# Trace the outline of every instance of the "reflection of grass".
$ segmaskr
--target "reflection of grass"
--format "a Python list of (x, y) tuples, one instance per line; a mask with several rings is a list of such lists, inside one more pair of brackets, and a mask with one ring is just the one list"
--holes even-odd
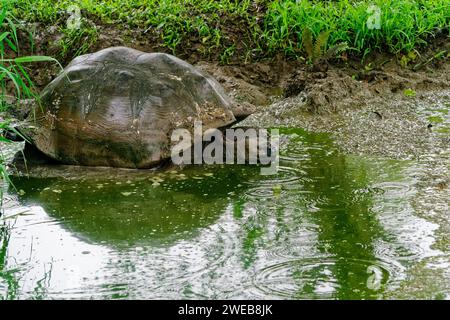
[(11, 300), (16, 297), (19, 286), (18, 280), (15, 276), (16, 270), (8, 270), (7, 265), (7, 254), (10, 235), (8, 227), (4, 224), (0, 226), (0, 281), (4, 281), (7, 287), (4, 293), (0, 291), (0, 299), (4, 299)]
[[(0, 226), (0, 291), (0, 300), (12, 300), (20, 298), (20, 279), (18, 276), (20, 270), (18, 267), (14, 268), (10, 268), (8, 265), (8, 248), (10, 240), (10, 227), (4, 222)], [(32, 299), (46, 299), (47, 289), (50, 281), (52, 269), (52, 265), (51, 263), (48, 271), (44, 271), (44, 274), (42, 278), (36, 281), (35, 287), (31, 296)]]

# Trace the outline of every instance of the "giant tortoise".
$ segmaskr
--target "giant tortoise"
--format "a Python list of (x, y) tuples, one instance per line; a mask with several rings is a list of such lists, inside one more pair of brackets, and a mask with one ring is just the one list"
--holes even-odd
[(197, 69), (188, 63), (168, 54), (160, 53), (147, 53), (124, 47), (113, 47), (75, 58), (42, 92), (39, 105), (26, 121), (31, 124), (25, 132), (32, 144), (46, 155), (64, 164), (134, 168), (151, 168), (170, 156), (170, 138), (173, 130), (179, 128), (192, 129), (194, 120), (202, 121), (204, 129), (226, 127), (249, 114), (252, 110), (235, 104), (227, 95), (221, 85), (209, 75)]

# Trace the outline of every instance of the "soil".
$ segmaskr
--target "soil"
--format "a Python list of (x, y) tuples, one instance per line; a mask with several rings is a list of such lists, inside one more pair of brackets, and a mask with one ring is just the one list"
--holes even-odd
[[(450, 115), (444, 111), (449, 109), (450, 101), (450, 63), (445, 62), (437, 68), (427, 69), (415, 72), (403, 69), (392, 64), (369, 72), (370, 80), (356, 78), (349, 69), (332, 66), (325, 72), (311, 73), (301, 70), (294, 73), (285, 84), (285, 95), (266, 108), (248, 118), (240, 125), (271, 127), (277, 126), (286, 127), (300, 127), (313, 132), (327, 132), (333, 135), (337, 144), (347, 153), (376, 155), (399, 159), (412, 159), (426, 153), (449, 148), (450, 144), (448, 129), (450, 122)], [(438, 124), (431, 121), (434, 112), (443, 111)]]

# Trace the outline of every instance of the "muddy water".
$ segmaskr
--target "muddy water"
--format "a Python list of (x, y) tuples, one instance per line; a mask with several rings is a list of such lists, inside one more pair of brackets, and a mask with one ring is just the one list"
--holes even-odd
[(200, 166), (164, 172), (154, 172), (136, 175), (124, 173), (115, 175), (63, 178), (14, 178), (15, 190), (10, 188), (4, 202), (4, 221), (9, 227), (3, 230), (0, 252), (0, 297), (11, 298), (194, 298), (289, 299), (316, 298), (347, 299), (408, 298), (450, 299), (450, 248), (448, 240), (448, 187), (443, 181), (433, 180), (433, 171), (440, 170), (441, 176), (448, 173), (448, 162), (442, 162), (443, 155), (412, 161), (402, 161), (341, 154), (328, 135), (308, 133), (297, 129), (286, 129), (281, 131), (285, 138), (278, 175), (262, 177), (258, 168), (246, 166)]

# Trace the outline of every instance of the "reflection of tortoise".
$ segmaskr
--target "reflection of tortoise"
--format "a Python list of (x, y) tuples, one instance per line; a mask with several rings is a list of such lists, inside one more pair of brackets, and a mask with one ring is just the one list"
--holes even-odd
[(150, 168), (170, 156), (170, 137), (173, 130), (177, 128), (192, 129), (194, 120), (202, 120), (204, 129), (224, 127), (249, 114), (249, 109), (235, 107), (218, 82), (208, 75), (199, 71), (191, 65), (171, 55), (159, 53), (146, 53), (123, 47), (115, 47), (79, 57), (73, 60), (58, 77), (45, 88), (41, 96), (41, 105), (28, 119), (32, 126), (24, 132), (39, 150), (62, 163), (93, 166), (105, 166), (135, 168)]

